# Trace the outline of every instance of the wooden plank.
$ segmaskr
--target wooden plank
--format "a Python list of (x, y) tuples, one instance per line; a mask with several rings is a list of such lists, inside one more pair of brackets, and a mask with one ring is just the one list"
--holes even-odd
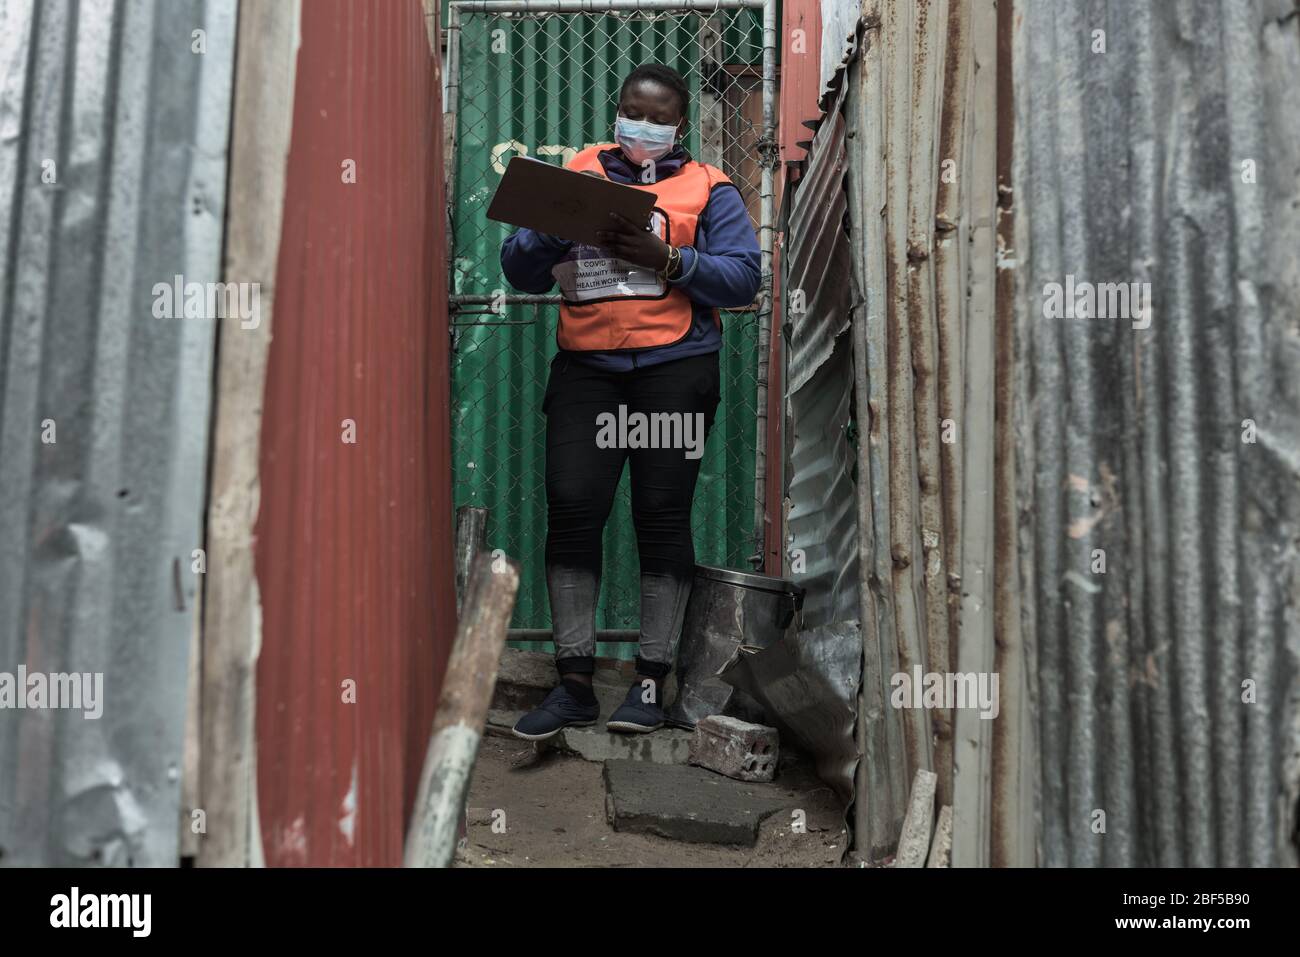
[(937, 776), (934, 772), (924, 769), (918, 769), (914, 777), (907, 811), (899, 840), (895, 868), (921, 868), (925, 866), (930, 845), (934, 816), (934, 808)]
[(258, 462), (262, 399), (269, 346), (288, 150), (291, 132), (298, 35), (299, 0), (243, 0), (240, 9), (224, 280), (260, 283), (260, 321), (252, 328), (236, 322), (222, 323), (219, 333), (216, 409), (206, 547), (208, 560), (203, 609), (199, 799), (205, 819), (196, 861), (201, 866), (244, 866), (262, 861), (253, 812), (255, 802), (254, 677), (260, 634), (260, 612), (253, 556), (253, 531), (258, 511)]
[(406, 867), (449, 867), (453, 858), (465, 795), (484, 729), (519, 584), (517, 563), (482, 553), (475, 558), (424, 764), (405, 850)]
[(952, 834), (953, 818), (951, 805), (944, 805), (940, 810), (931, 844), (929, 856), (926, 864), (926, 868), (945, 868), (950, 866), (951, 860)]
[(457, 510), (455, 533), (455, 587), (458, 613), (462, 606), (464, 593), (475, 556), (487, 550), (487, 532), (490, 514), (490, 509), (471, 506), (462, 506)]

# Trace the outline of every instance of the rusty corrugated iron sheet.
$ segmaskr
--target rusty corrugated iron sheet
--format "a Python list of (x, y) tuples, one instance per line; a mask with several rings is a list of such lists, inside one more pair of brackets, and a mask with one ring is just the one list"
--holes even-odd
[(261, 450), (261, 510), (257, 530), (257, 571), (262, 603), (262, 643), (257, 672), (257, 794), (265, 859), (271, 865), (398, 865), (454, 625), (448, 414), (448, 346), (440, 80), (420, 0), (314, 0), (303, 5), (294, 113)]
[[(0, 485), (0, 672), (102, 674), (102, 692), (87, 719), (80, 710), (0, 710), (0, 862), (18, 866), (175, 865), (177, 853), (187, 662), (199, 589), (193, 554), (201, 545), (213, 344), (218, 321), (159, 310), (154, 284), (219, 282), (236, 12), (234, 0), (73, 4), (25, 0), (0, 7)], [(204, 53), (191, 56), (195, 30), (203, 31)]]
[[(1042, 764), (1042, 864), (1229, 866), (1295, 864), (1300, 628), (1298, 601), (1300, 518), (1300, 328), (1300, 113), (1294, 106), (1300, 63), (1300, 26), (1292, 2), (1200, 0), (1178, 5), (1142, 4), (1088, 11), (1066, 4), (1016, 4), (1016, 196), (1019, 345), (1017, 375), (1021, 533), (1032, 545), (1025, 562), (1025, 624), (1037, 646), (1038, 722)], [(1150, 320), (1051, 318), (1043, 313), (1048, 283), (1150, 283)], [(1095, 832), (1098, 811), (1104, 812), (1105, 835)], [(1105, 55), (1094, 51), (1104, 29)]]
[[(1014, 197), (1015, 90), (1013, 77), (1015, 8), (1012, 2), (999, 3), (996, 15), (996, 45), (988, 35), (991, 24), (983, 18), (976, 22), (980, 38), (962, 69), (978, 98), (977, 111), (995, 103), (998, 119), (996, 126), (996, 274), (994, 278), (993, 417), (998, 426), (994, 432), (993, 552), (994, 556), (993, 628), (997, 637), (994, 656), (1001, 684), (1009, 693), (1006, 706), (993, 728), (990, 779), (989, 863), (994, 866), (1026, 866), (1039, 863), (1040, 805), (1040, 765), (1036, 731), (1036, 652), (1031, 632), (1022, 625), (1021, 555), (1029, 553), (1020, 540), (1017, 491), (1018, 435), (1010, 425), (1024, 407), (1025, 391), (1016, 376), (1018, 339), (1016, 327), (1016, 230), (1025, 220), (1016, 220)], [(990, 91), (987, 76), (975, 83), (981, 63), (996, 62), (995, 89)], [(976, 118), (976, 132), (988, 133)]]
[[(1195, 3), (1189, 20), (1156, 6), (1092, 20), (1061, 5), (875, 1), (864, 8), (863, 58), (848, 65), (849, 209), (853, 245), (855, 410), (867, 433), (857, 466), (865, 673), (857, 827), (860, 852), (880, 857), (896, 838), (899, 794), (919, 766), (939, 772), (939, 802), (954, 805), (953, 864), (1220, 865), (1295, 863), (1298, 747), (1297, 527), (1300, 277), (1296, 179), (1299, 117), (1285, 99), (1300, 64), (1297, 22), (1286, 3)], [(999, 678), (999, 716), (880, 708), (875, 686), (916, 664), (928, 672), (991, 673)], [(1154, 306), (1149, 330), (1124, 321), (1045, 318), (1047, 287), (1048, 283), (1151, 282)], [(793, 490), (817, 472), (806, 458), (794, 463)], [(1093, 53), (1094, 29), (1106, 29), (1107, 55)], [(1209, 32), (1188, 31), (1186, 22), (1215, 24)]]
[[(894, 677), (901, 673), (987, 673), (1014, 664), (995, 643), (995, 446), (998, 433), (994, 397), (999, 384), (994, 315), (996, 172), (996, 12), (992, 4), (877, 1), (863, 8), (861, 54), (844, 67), (852, 294), (853, 401), (860, 432), (856, 465), (858, 594), (863, 627), (864, 679), (858, 743), (864, 758), (858, 776), (855, 818), (859, 854), (876, 860), (892, 851), (914, 771), (925, 767), (938, 773), (937, 803), (955, 808), (954, 863), (981, 864), (990, 861), (997, 794), (1020, 792), (1006, 786), (1022, 766), (1017, 762), (997, 764), (993, 724), (971, 710), (894, 707)], [(1002, 689), (1002, 704), (1022, 720), (1027, 695), (1017, 686)], [(1010, 802), (1015, 813), (1033, 809)]]
[[(960, 64), (970, 57), (975, 33), (961, 29), (970, 8), (938, 0), (898, 3), (879, 0), (863, 8), (862, 58), (849, 68), (849, 189), (854, 259), (854, 364), (856, 413), (864, 432), (858, 459), (858, 527), (864, 650), (863, 766), (856, 814), (859, 853), (877, 859), (896, 842), (908, 788), (917, 768), (938, 773), (937, 801), (954, 805), (955, 818), (978, 816), (989, 782), (978, 761), (965, 762), (971, 785), (969, 799), (960, 799), (954, 774), (952, 713), (942, 708), (898, 708), (891, 705), (894, 675), (955, 670), (962, 650), (954, 644), (963, 610), (982, 616), (993, 606), (982, 567), (971, 584), (963, 584), (963, 541), (981, 541), (981, 530), (973, 526), (961, 534), (959, 502), (984, 490), (982, 472), (953, 468), (953, 457), (990, 446), (993, 422), (983, 391), (953, 387), (953, 380), (986, 371), (986, 362), (965, 354), (963, 331), (990, 313), (991, 289), (974, 277), (975, 270), (993, 271), (992, 242), (981, 243), (977, 225), (990, 223), (992, 188), (981, 190), (981, 175), (991, 182), (993, 143), (988, 137), (949, 138), (950, 160), (964, 192), (944, 207), (937, 152), (954, 118), (973, 114), (973, 98), (944, 96), (961, 77)], [(993, 339), (987, 330), (979, 340), (987, 348)], [(972, 759), (986, 750), (975, 743)], [(940, 228), (940, 209), (950, 218)]]
[(889, 853), (897, 840), (906, 799), (900, 722), (895, 712), (886, 709), (889, 676), (898, 670), (892, 607), (885, 586), (890, 565), (887, 541), (877, 530), (887, 524), (888, 510), (881, 441), (889, 436), (879, 423), (885, 377), (880, 336), (883, 329), (882, 305), (886, 283), (882, 180), (875, 159), (883, 155), (883, 73), (878, 10), (874, 8), (861, 38), (861, 55), (847, 66), (846, 120), (853, 147), (849, 152), (849, 215), (853, 252), (854, 315), (851, 320), (855, 411), (859, 425), (856, 467), (860, 619), (863, 644), (862, 706), (858, 721), (859, 762), (854, 810), (855, 847), (860, 857), (877, 860)]

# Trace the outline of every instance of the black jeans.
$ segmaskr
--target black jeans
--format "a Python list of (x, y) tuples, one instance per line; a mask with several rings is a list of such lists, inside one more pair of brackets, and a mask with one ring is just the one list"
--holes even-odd
[(670, 670), (692, 584), (695, 560), (690, 515), (704, 444), (720, 400), (718, 353), (680, 359), (626, 372), (607, 372), (560, 352), (553, 361), (543, 405), (547, 418), (546, 484), (548, 511), (546, 571), (559, 673), (592, 672), (596, 645), (595, 614), (603, 562), (602, 535), (625, 463), (630, 459), (632, 511), (640, 561), (641, 619), (638, 673), (661, 678)]

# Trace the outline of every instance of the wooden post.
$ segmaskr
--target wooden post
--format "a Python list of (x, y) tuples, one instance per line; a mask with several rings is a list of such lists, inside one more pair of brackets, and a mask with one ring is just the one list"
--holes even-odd
[(487, 551), (487, 534), (490, 512), (487, 508), (468, 506), (462, 506), (457, 510), (455, 536), (455, 587), (458, 613), (463, 605), (464, 592), (475, 556), (480, 552)]
[(953, 816), (951, 805), (944, 805), (939, 813), (927, 863), (927, 868), (943, 868), (950, 867)]
[(259, 455), (263, 397), (273, 322), (276, 272), (285, 194), (286, 163), (291, 139), (297, 56), (299, 9), (298, 0), (246, 0), (240, 5), (224, 271), (226, 282), (260, 282), (261, 322), (252, 330), (233, 322), (220, 323), (206, 544), (207, 562), (203, 612), (201, 694), (198, 803), (207, 821), (196, 851), (198, 866), (236, 867), (260, 865), (262, 854), (256, 817), (254, 689), (261, 616), (254, 562), (254, 530), (259, 508)]
[(518, 565), (512, 561), (480, 553), (474, 560), (438, 710), (430, 738), (405, 851), (406, 867), (449, 867), (454, 854), (460, 812), (484, 728), (519, 583)]
[(908, 810), (902, 827), (895, 864), (895, 868), (921, 868), (925, 866), (931, 842), (937, 776), (934, 772), (924, 769), (917, 769), (914, 779)]

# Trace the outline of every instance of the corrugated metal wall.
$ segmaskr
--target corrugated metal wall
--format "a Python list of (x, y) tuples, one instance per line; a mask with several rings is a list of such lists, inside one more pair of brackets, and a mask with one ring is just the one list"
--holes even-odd
[[(1300, 120), (1300, 23), (1293, 4), (1279, 0), (1185, 0), (1166, 4), (1018, 4), (1015, 61), (1020, 358), (1017, 367), (1022, 532), (1025, 537), (1025, 627), (1036, 643), (1042, 775), (1042, 862), (1054, 865), (1236, 866), (1296, 863), (1290, 836), (1296, 823), (1300, 624)], [(1121, 319), (1046, 319), (1043, 312), (1045, 285), (1072, 275), (1077, 283), (1149, 282), (1153, 308), (1148, 329)], [(1105, 812), (1105, 834), (1093, 830), (1098, 810)], [(1105, 574), (1095, 572), (1098, 550), (1104, 550)]]
[(0, 671), (104, 672), (102, 717), (92, 721), (73, 711), (0, 711), (0, 862), (21, 865), (168, 865), (176, 863), (187, 662), (198, 590), (190, 553), (200, 547), (215, 319), (154, 317), (155, 283), (219, 281), (236, 4), (233, 0), (167, 0), (106, 4), (24, 0), (0, 5), (0, 474)]
[[(858, 547), (865, 653), (857, 836), (862, 854), (880, 857), (896, 838), (905, 786), (919, 766), (939, 772), (938, 803), (954, 805), (954, 865), (1293, 865), (1299, 771), (1300, 421), (1300, 116), (1292, 102), (1300, 63), (1300, 20), (1289, 3), (1197, 1), (1147, 5), (875, 0), (864, 7), (863, 54), (845, 70), (855, 409), (866, 439), (857, 445)], [(835, 197), (815, 149), (792, 203), (788, 288), (816, 286), (807, 315), (791, 317), (791, 528), (829, 552), (838, 540), (824, 511), (836, 437), (813, 455), (808, 426), (845, 419), (834, 400), (848, 369), (822, 384), (818, 403), (802, 401), (800, 386), (836, 369), (824, 357), (844, 307), (821, 287), (820, 271), (834, 262), (830, 241)], [(1000, 713), (889, 708), (889, 675), (919, 665), (927, 671), (997, 674)], [(1151, 282), (1152, 326), (1135, 330), (1130, 320), (1045, 318), (1047, 283)], [(814, 572), (812, 608), (832, 602), (839, 579)], [(832, 110), (817, 135), (839, 123)]]
[[(810, 309), (790, 312), (791, 531), (820, 548), (811, 613), (837, 618), (846, 612), (845, 549), (856, 548), (867, 675), (858, 833), (864, 852), (888, 848), (913, 769), (940, 771), (940, 802), (955, 805), (954, 863), (1292, 865), (1300, 770), (1300, 491), (1300, 117), (1290, 99), (1300, 67), (1300, 18), (1284, 0), (1066, 4), (869, 0), (861, 56), (841, 73), (846, 101), (833, 107), (791, 207), (787, 291), (814, 287)], [(103, 718), (39, 710), (0, 713), (0, 860), (7, 864), (168, 864), (175, 861), (186, 655), (195, 621), (191, 552), (201, 541), (214, 320), (154, 318), (154, 283), (219, 280), (235, 0), (81, 4), (27, 0), (0, 9), (0, 523), (17, 533), (0, 540), (0, 671), (106, 671)], [(263, 615), (257, 694), (258, 797), (266, 861), (273, 864), (396, 864), (452, 627), (450, 462), (438, 78), (418, 0), (305, 3), (264, 425), (257, 563)], [(1001, 675), (1000, 719), (881, 709), (891, 672), (912, 665)], [(1043, 317), (1047, 283), (1151, 282), (1152, 324)], [(753, 476), (727, 477), (724, 490), (700, 488), (712, 521), (749, 529)], [(849, 296), (824, 286), (840, 282), (843, 215), (853, 237)], [(843, 488), (857, 482), (857, 538), (842, 534)], [(608, 115), (570, 132), (575, 143), (603, 137)], [(545, 361), (550, 332), (522, 354)], [(849, 398), (864, 435), (847, 435)]]
[(265, 860), (272, 865), (397, 865), (454, 626), (448, 415), (448, 368), (439, 77), (420, 0), (313, 0), (302, 5), (301, 38), (261, 450), (261, 510), (257, 530), (257, 574), (262, 600), (262, 642), (257, 671), (257, 793)]
[[(489, 297), (510, 290), (500, 270), (499, 249), (512, 227), (485, 219), (486, 208), (508, 160), (517, 153), (565, 160), (562, 150), (610, 140), (621, 79), (639, 63), (657, 61), (679, 68), (692, 84), (693, 120), (686, 145), (697, 157), (729, 169), (729, 164), (700, 151), (701, 93), (705, 79), (691, 64), (699, 62), (700, 17), (641, 19), (628, 15), (512, 17), (462, 12), (455, 184), (455, 292)], [(453, 447), (456, 505), (486, 506), (491, 510), (490, 543), (521, 559), (521, 582), (513, 624), (517, 628), (549, 628), (550, 621), (543, 562), (546, 530), (544, 420), (540, 408), (555, 344), (556, 307), (509, 305), (493, 316), (484, 306), (467, 306), (458, 315), (454, 356)], [(693, 510), (698, 561), (744, 569), (754, 551), (754, 426), (758, 337), (756, 312), (723, 312), (722, 403), (703, 461)], [(636, 540), (630, 517), (627, 475), (604, 533), (606, 562), (598, 620), (599, 628), (636, 629), (640, 616)], [(730, 24), (721, 41), (729, 62), (762, 64), (761, 10), (724, 11)], [(600, 644), (600, 652), (632, 656), (636, 647)], [(757, 181), (740, 185), (748, 201), (757, 197)]]
[[(864, 754), (855, 813), (858, 851), (871, 859), (887, 854), (896, 840), (909, 786), (918, 767), (938, 773), (937, 803), (955, 808), (954, 863), (985, 863), (989, 857), (992, 795), (1000, 789), (992, 777), (992, 724), (971, 711), (892, 707), (893, 677), (900, 672), (991, 672), (994, 668), (994, 343), (993, 312), (995, 173), (995, 10), (992, 3), (875, 0), (863, 8), (862, 54), (847, 69), (848, 204), (852, 243), (852, 323), (855, 414), (863, 435), (857, 445), (859, 592), (864, 643), (864, 677), (860, 742)], [(1015, 688), (1002, 688), (1003, 708), (1016, 698)]]

